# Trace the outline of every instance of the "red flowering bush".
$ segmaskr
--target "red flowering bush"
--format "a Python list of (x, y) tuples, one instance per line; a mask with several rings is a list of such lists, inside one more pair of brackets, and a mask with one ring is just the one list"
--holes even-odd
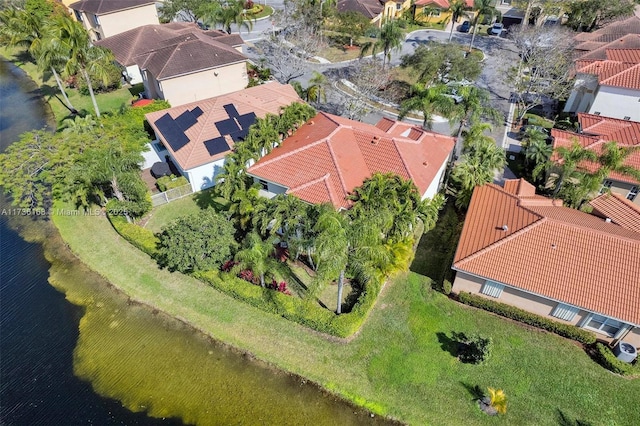
[(247, 0), (244, 5), (244, 9), (249, 10), (253, 8), (254, 4), (255, 3), (251, 0)]
[(274, 278), (271, 283), (271, 284), (268, 285), (268, 288), (275, 290), (279, 292), (287, 295), (291, 295), (291, 292), (289, 291), (287, 287), (287, 283), (285, 281), (281, 281), (279, 284)]

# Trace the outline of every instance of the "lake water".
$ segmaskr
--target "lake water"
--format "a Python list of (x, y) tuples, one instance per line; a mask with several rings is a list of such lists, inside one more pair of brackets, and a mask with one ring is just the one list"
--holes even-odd
[[(222, 345), (174, 320), (140, 305), (134, 304), (74, 258), (50, 223), (33, 221), (27, 217), (0, 215), (0, 425), (157, 425), (192, 424), (330, 425), (385, 424), (384, 420), (357, 409), (296, 377), (269, 368)], [(45, 112), (33, 87), (20, 83), (19, 71), (3, 62), (0, 66), (0, 149), (4, 150), (21, 132), (45, 126)], [(8, 207), (3, 199), (0, 209)]]

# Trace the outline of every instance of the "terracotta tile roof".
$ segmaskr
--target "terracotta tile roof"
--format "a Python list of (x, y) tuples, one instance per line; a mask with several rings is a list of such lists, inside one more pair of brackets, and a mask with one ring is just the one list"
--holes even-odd
[(640, 49), (607, 49), (606, 52), (607, 59), (615, 61), (630, 63), (640, 63)]
[(321, 112), (302, 126), (280, 146), (248, 169), (248, 174), (287, 187), (287, 191), (310, 203), (330, 202), (337, 207), (348, 207), (347, 195), (375, 172), (393, 172), (407, 179), (412, 179), (422, 194), (426, 192), (441, 167), (448, 159), (454, 144), (454, 138), (421, 130), (405, 123), (394, 122), (384, 119), (374, 126)]
[(141, 69), (148, 69), (156, 79), (161, 80), (247, 60), (245, 56), (232, 47), (241, 45), (243, 40), (237, 35), (228, 35), (221, 31), (201, 31), (195, 23), (173, 23), (160, 25), (148, 25), (136, 28), (96, 42), (96, 44), (111, 49), (118, 62), (125, 66), (137, 64)]
[[(454, 261), (454, 269), (466, 272), (549, 298), (622, 320), (636, 325), (640, 325), (640, 275), (637, 270), (640, 263), (640, 234), (579, 211), (560, 206), (525, 206), (521, 198), (492, 183), (475, 188), (469, 208)], [(507, 230), (502, 230), (502, 225), (507, 225)]]
[[(602, 61), (597, 61), (589, 62), (585, 65), (577, 68), (577, 72), (579, 73), (596, 75), (600, 84), (607, 84), (604, 82), (626, 71), (635, 65), (633, 64), (609, 60), (604, 60)], [(579, 63), (583, 63), (583, 61), (576, 61), (576, 66)]]
[(607, 60), (607, 50), (612, 49), (616, 50), (623, 49), (640, 49), (640, 34), (627, 34), (609, 43), (604, 43), (600, 46), (581, 55), (578, 59), (584, 60), (588, 59), (603, 60)]
[(82, 11), (98, 15), (102, 15), (128, 9), (135, 8), (141, 6), (155, 3), (155, 0), (83, 0), (69, 5), (70, 8), (75, 10)]
[(578, 34), (574, 39), (577, 41), (591, 41), (610, 42), (618, 39), (628, 34), (640, 34), (640, 18), (637, 16), (633, 16), (625, 19), (613, 22), (606, 26), (590, 33), (583, 32)]
[(588, 203), (593, 207), (592, 214), (602, 218), (610, 218), (612, 222), (635, 232), (639, 232), (640, 228), (640, 208), (620, 195), (611, 193), (601, 195)]
[[(283, 85), (277, 82), (271, 82), (225, 95), (146, 114), (146, 119), (172, 156), (183, 170), (188, 170), (224, 157), (230, 150), (211, 156), (205, 146), (204, 142), (221, 136), (214, 123), (228, 118), (228, 114), (222, 106), (233, 103), (240, 115), (253, 112), (261, 119), (269, 113), (278, 114), (281, 108), (295, 102), (302, 102), (291, 85)], [(198, 106), (204, 113), (198, 117), (195, 124), (182, 133), (187, 136), (189, 142), (177, 151), (173, 150), (157, 127), (156, 122), (167, 113), (175, 119), (186, 111), (190, 111)], [(233, 141), (227, 137), (228, 144), (233, 148)]]
[(338, 12), (344, 12), (351, 11), (359, 13), (370, 19), (376, 18), (382, 12), (383, 8), (383, 2), (378, 0), (338, 0), (337, 6)]
[[(551, 133), (554, 139), (553, 145), (554, 149), (561, 146), (569, 147), (576, 141), (582, 146), (600, 154), (605, 143), (615, 140), (620, 146), (631, 147), (638, 147), (639, 149), (629, 155), (624, 164), (640, 170), (640, 122), (628, 121), (590, 114), (578, 113), (578, 119), (582, 130), (582, 134), (553, 129)], [(614, 180), (635, 184), (640, 183), (631, 177), (614, 172), (607, 177)], [(595, 172), (598, 168), (597, 164), (590, 162), (584, 162), (579, 165), (590, 172)], [(554, 154), (553, 159), (557, 159)]]
[(608, 86), (618, 87), (635, 90), (640, 90), (640, 63), (639, 63), (613, 75), (600, 81), (600, 84)]

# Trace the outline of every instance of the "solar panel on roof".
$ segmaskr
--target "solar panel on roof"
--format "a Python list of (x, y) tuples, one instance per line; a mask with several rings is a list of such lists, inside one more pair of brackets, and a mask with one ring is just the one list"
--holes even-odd
[(189, 139), (177, 125), (171, 116), (167, 113), (155, 122), (156, 127), (168, 144), (169, 144), (173, 151), (177, 151), (188, 143)]
[(198, 106), (191, 110), (192, 115), (197, 118), (201, 116), (203, 113), (202, 109)]
[(237, 117), (237, 119), (242, 129), (248, 129), (256, 120), (256, 116), (254, 112), (251, 112), (246, 114)]
[(211, 156), (217, 155), (217, 154), (225, 152), (229, 150), (229, 147), (224, 137), (218, 137), (213, 139), (205, 141), (204, 144), (208, 151)]
[(248, 133), (248, 129), (242, 129), (241, 131), (235, 132), (230, 135), (233, 141), (236, 142), (240, 140), (244, 140), (246, 137)]
[(216, 122), (215, 121), (215, 125), (221, 135), (228, 135), (232, 133), (234, 133), (240, 130), (233, 118), (228, 119), (224, 120)]
[(189, 110), (185, 111), (181, 114), (174, 120), (181, 129), (185, 131), (197, 123), (197, 119), (196, 118)]
[(233, 118), (239, 116), (238, 112), (236, 108), (233, 104), (226, 104), (228, 105), (224, 105), (223, 107), (229, 116)]

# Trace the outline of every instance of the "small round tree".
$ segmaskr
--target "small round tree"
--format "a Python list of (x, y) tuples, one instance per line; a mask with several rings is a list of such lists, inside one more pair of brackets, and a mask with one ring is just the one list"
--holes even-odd
[(218, 269), (221, 264), (230, 258), (237, 245), (234, 236), (235, 228), (224, 216), (210, 208), (197, 214), (179, 218), (166, 228), (159, 234), (158, 255), (158, 263), (161, 267), (165, 267), (172, 271), (179, 271), (185, 273), (204, 270)]

